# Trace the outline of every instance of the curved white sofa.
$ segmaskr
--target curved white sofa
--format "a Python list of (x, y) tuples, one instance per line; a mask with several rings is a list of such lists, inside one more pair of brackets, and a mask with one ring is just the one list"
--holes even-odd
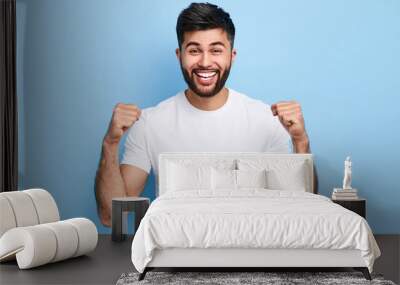
[(0, 193), (0, 262), (16, 259), (20, 269), (27, 269), (45, 264), (83, 255), (95, 249), (98, 239), (97, 229), (93, 222), (85, 218), (76, 218), (60, 221), (59, 211), (55, 202), (50, 193), (43, 189), (28, 189), (30, 190), (6, 192)]

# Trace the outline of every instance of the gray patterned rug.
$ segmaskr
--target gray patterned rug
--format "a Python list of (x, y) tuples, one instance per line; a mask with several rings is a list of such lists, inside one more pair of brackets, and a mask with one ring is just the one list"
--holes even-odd
[(153, 284), (161, 285), (166, 284), (178, 285), (195, 284), (211, 284), (215, 285), (220, 284), (224, 285), (243, 284), (265, 284), (269, 285), (316, 284), (340, 285), (355, 284), (364, 284), (395, 285), (394, 281), (384, 280), (383, 275), (371, 274), (373, 280), (369, 281), (365, 279), (361, 272), (159, 272), (151, 271), (146, 274), (145, 280), (138, 281), (139, 273), (125, 273), (121, 275), (116, 284), (116, 285)]

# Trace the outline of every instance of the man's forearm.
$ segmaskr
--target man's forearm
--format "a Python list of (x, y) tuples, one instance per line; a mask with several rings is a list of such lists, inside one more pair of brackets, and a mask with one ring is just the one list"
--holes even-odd
[[(296, 153), (311, 153), (310, 144), (308, 138), (306, 140), (299, 142), (292, 142), (293, 146), (293, 152)], [(316, 168), (314, 163), (314, 165), (313, 170), (314, 168), (313, 175), (313, 192), (316, 194), (318, 194), (318, 177)]]
[(109, 144), (103, 141), (102, 152), (98, 169), (96, 175), (95, 185), (96, 195), (96, 200), (97, 202), (99, 215), (102, 223), (107, 226), (111, 226), (111, 215), (112, 197), (121, 197), (126, 196), (125, 184), (120, 171), (118, 154), (119, 156), (118, 144)]
[(308, 138), (307, 138), (300, 141), (292, 141), (293, 147), (293, 152), (296, 153), (311, 153), (310, 146), (310, 144)]

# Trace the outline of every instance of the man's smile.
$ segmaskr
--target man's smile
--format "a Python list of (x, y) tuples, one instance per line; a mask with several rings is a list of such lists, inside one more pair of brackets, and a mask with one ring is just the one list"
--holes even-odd
[(209, 78), (215, 76), (217, 73), (217, 71), (194, 71), (195, 74), (200, 77), (205, 78)]
[(197, 79), (198, 82), (203, 85), (210, 85), (210, 83), (214, 82), (217, 77), (218, 73), (218, 71), (216, 70), (195, 70), (194, 69), (193, 74), (196, 75)]

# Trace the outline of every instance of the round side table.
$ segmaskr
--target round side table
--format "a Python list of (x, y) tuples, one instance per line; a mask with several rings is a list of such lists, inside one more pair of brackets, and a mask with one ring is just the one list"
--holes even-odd
[(135, 216), (135, 233), (139, 226), (140, 222), (144, 216), (150, 204), (150, 199), (143, 197), (117, 197), (112, 199), (112, 241), (122, 241), (126, 239), (127, 229), (127, 212), (134, 212)]

